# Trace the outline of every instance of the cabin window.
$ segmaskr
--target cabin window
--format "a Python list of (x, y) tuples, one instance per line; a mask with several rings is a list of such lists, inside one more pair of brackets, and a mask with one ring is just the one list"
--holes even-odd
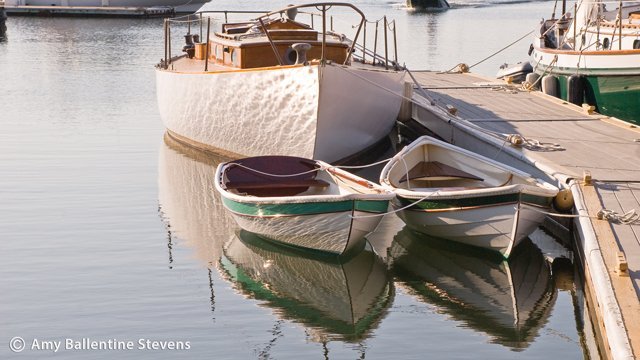
[(640, 40), (636, 39), (635, 41), (634, 39), (633, 45), (633, 49), (640, 49)]
[(610, 43), (610, 42), (609, 38), (604, 38), (603, 43), (602, 45), (604, 50), (605, 50), (609, 49)]
[(223, 49), (222, 45), (216, 45), (215, 48), (215, 56), (217, 60), (222, 61), (223, 59)]

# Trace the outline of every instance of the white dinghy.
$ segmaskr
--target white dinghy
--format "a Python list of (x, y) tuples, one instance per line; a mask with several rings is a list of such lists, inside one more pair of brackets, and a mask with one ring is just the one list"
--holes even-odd
[(544, 212), (549, 211), (553, 200), (558, 191), (555, 186), (533, 178), (529, 175), (516, 169), (428, 136), (423, 136), (402, 150), (386, 165), (381, 174), (380, 181), (383, 186), (396, 193), (396, 198), (392, 203), (401, 219), (412, 229), (429, 235), (498, 251), (506, 258), (517, 244), (535, 230), (545, 216)]
[(364, 242), (364, 236), (373, 231), (387, 211), (390, 199), (395, 195), (378, 185), (339, 169), (321, 161), (285, 156), (263, 156), (242, 159), (220, 164), (216, 170), (215, 187), (222, 197), (225, 208), (229, 210), (240, 227), (248, 231), (285, 244), (339, 255), (359, 248)]

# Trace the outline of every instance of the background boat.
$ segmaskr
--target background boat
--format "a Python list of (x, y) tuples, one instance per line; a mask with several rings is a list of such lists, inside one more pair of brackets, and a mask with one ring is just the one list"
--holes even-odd
[[(568, 8), (564, 1), (560, 16), (555, 17), (555, 8), (552, 18), (542, 21), (539, 32), (534, 37), (530, 50), (531, 60), (535, 73), (549, 79), (541, 81), (544, 91), (578, 105), (585, 103), (594, 105), (597, 111), (603, 114), (612, 116), (640, 125), (640, 64), (640, 3), (632, 2), (608, 3), (603, 1), (583, 0)], [(575, 17), (571, 17), (571, 12), (575, 12)]]
[(137, 8), (170, 7), (175, 9), (175, 13), (193, 13), (199, 10), (205, 4), (212, 0), (5, 0), (5, 4), (9, 7), (20, 6), (18, 7), (30, 6), (37, 7), (42, 6), (73, 7), (119, 7), (130, 8), (135, 7)]
[(417, 11), (424, 11), (431, 12), (444, 11), (450, 9), (451, 7), (447, 0), (406, 0), (406, 6), (411, 9)]

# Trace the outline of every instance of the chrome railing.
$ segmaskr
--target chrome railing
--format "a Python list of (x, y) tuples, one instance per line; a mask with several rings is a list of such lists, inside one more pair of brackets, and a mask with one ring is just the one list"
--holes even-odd
[[(253, 23), (261, 28), (268, 38), (278, 62), (283, 65), (281, 57), (264, 24), (265, 20), (275, 17), (282, 17), (293, 11), (310, 17), (309, 24), (311, 28), (315, 29), (317, 18), (321, 21), (322, 46), (321, 61), (326, 62), (325, 48), (327, 36), (346, 38), (346, 36), (335, 31), (334, 26), (334, 16), (326, 14), (333, 7), (349, 7), (360, 16), (358, 23), (351, 28), (357, 28), (355, 35), (351, 42), (348, 54), (343, 64), (349, 63), (352, 57), (359, 62), (380, 66), (398, 68), (397, 36), (395, 20), (389, 21), (386, 16), (375, 21), (368, 21), (358, 8), (348, 3), (314, 3), (303, 5), (291, 6), (275, 11), (255, 11), (247, 10), (231, 11), (227, 10), (213, 11), (205, 11), (173, 18), (165, 19), (163, 28), (164, 32), (164, 57), (158, 66), (164, 69), (168, 68), (174, 60), (184, 55), (173, 56), (172, 47), (172, 25), (186, 27), (187, 35), (197, 36), (198, 39), (207, 39), (201, 42), (207, 42), (211, 34), (211, 21), (214, 15), (224, 15), (224, 24), (229, 22), (230, 17), (237, 15), (250, 14), (260, 14), (256, 18), (243, 20), (239, 22)], [(375, 31), (372, 43), (373, 49), (367, 46), (367, 27), (375, 24)], [(389, 57), (390, 45), (389, 32), (393, 35), (393, 44), (394, 57), (392, 61)], [(384, 55), (377, 54), (379, 41), (384, 47)], [(209, 46), (206, 46), (205, 60), (209, 58)], [(208, 61), (204, 61), (204, 70), (208, 71)], [(305, 8), (313, 8), (317, 11), (300, 11)], [(384, 31), (379, 31), (381, 23)], [(362, 40), (358, 39), (362, 32)], [(378, 39), (381, 34), (382, 40)]]

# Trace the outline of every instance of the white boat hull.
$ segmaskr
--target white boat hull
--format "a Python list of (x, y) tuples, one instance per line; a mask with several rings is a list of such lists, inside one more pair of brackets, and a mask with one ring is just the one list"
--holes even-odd
[(359, 152), (384, 138), (393, 128), (399, 110), (404, 79), (404, 72), (370, 70), (351, 67), (310, 65), (279, 67), (242, 71), (183, 73), (157, 69), (157, 93), (161, 116), (166, 127), (171, 133), (199, 147), (210, 148), (238, 156), (289, 155), (334, 162)]
[[(500, 252), (507, 259), (512, 250), (542, 222), (550, 208), (553, 198), (558, 192), (557, 188), (532, 177), (528, 174), (490, 159), (436, 139), (424, 136), (410, 144), (392, 158), (382, 171), (379, 179), (382, 186), (395, 192), (396, 196), (392, 206), (398, 210), (398, 215), (411, 229), (432, 236)], [(430, 163), (428, 171), (419, 169)]]
[(432, 211), (406, 210), (398, 213), (399, 217), (413, 230), (429, 235), (499, 252), (507, 258), (512, 249), (533, 232), (546, 216), (542, 212), (533, 210), (527, 205), (512, 204), (466, 209), (457, 209), (453, 211)]
[[(306, 189), (286, 188), (293, 186), (272, 177), (262, 184), (258, 178), (247, 175), (248, 171), (239, 167), (243, 166), (268, 174), (267, 169), (286, 177), (282, 169), (286, 168), (290, 172), (298, 158), (266, 156), (222, 163), (218, 166), (214, 183), (216, 190), (221, 194), (225, 208), (230, 212), (237, 223), (244, 230), (287, 245), (339, 255), (349, 252), (363, 244), (366, 235), (374, 231), (389, 207), (389, 201), (394, 197), (393, 193), (386, 191), (378, 185), (336, 168), (318, 171), (313, 178), (326, 186), (319, 188), (312, 185)], [(328, 164), (321, 161), (313, 161), (315, 169), (329, 168)], [(280, 187), (281, 194), (275, 186), (279, 183), (287, 186)], [(261, 169), (259, 164), (268, 164), (272, 164)], [(246, 189), (238, 184), (248, 184)], [(272, 165), (278, 161), (278, 165)]]
[(586, 53), (577, 51), (565, 50), (545, 49), (534, 45), (534, 49), (532, 53), (532, 62), (538, 65), (536, 68), (539, 73), (547, 73), (569, 75), (578, 73), (586, 75), (640, 75), (640, 52), (626, 51), (595, 51)]
[[(373, 231), (381, 220), (381, 216), (357, 218), (351, 218), (352, 212), (347, 212), (293, 216), (277, 216), (273, 217), (249, 216), (233, 213), (233, 217), (241, 228), (264, 237), (289, 245), (331, 253), (340, 254), (347, 252), (363, 244), (364, 236)], [(354, 211), (353, 217), (372, 215), (368, 213)]]

